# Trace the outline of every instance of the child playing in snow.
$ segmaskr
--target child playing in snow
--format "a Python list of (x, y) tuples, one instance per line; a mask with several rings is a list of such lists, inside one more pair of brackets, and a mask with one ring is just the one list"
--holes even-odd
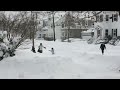
[(41, 53), (43, 52), (43, 48), (47, 49), (46, 48), (46, 47), (43, 46), (41, 42), (40, 45), (38, 48), (38, 52)]
[(54, 48), (50, 48), (52, 49), (48, 51), (51, 51), (52, 54), (56, 54), (54, 52)]

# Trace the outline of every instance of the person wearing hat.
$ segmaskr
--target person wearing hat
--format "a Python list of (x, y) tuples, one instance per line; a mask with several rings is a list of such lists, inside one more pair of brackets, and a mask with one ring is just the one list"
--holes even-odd
[(43, 53), (43, 48), (47, 49), (46, 48), (46, 47), (43, 46), (41, 42), (38, 48), (38, 52), (41, 53)]

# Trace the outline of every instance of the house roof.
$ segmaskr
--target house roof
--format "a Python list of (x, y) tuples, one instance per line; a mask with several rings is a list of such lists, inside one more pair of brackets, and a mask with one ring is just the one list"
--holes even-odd
[(82, 31), (82, 33), (87, 33), (94, 32), (96, 30), (92, 28), (86, 31)]

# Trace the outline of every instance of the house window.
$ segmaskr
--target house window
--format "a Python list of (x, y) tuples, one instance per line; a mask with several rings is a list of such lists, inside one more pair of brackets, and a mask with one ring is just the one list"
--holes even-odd
[(39, 34), (39, 38), (41, 38), (41, 34)]
[(106, 21), (109, 21), (109, 15), (106, 15)]
[(106, 29), (105, 32), (105, 36), (108, 36), (108, 29)]
[(64, 24), (62, 24), (62, 28), (64, 28)]
[(114, 14), (114, 21), (118, 21), (118, 14)]
[(104, 21), (103, 20), (103, 15), (100, 15), (100, 22)]
[(113, 35), (115, 36), (116, 35), (116, 31), (114, 29)]
[(112, 36), (115, 37), (117, 36), (117, 29), (112, 29)]
[(88, 20), (85, 21), (85, 26), (88, 26)]
[(53, 28), (53, 25), (51, 23), (51, 28)]
[(99, 15), (97, 15), (96, 18), (96, 22), (99, 22)]

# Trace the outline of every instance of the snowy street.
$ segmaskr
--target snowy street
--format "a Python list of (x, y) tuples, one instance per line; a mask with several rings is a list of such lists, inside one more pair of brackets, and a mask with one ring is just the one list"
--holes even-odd
[[(35, 48), (37, 52), (38, 48), (38, 47), (41, 42), (46, 48), (47, 49), (43, 49), (43, 53), (42, 54), (38, 53), (39, 52), (34, 53), (31, 51), (32, 43), (30, 40), (26, 40), (16, 51), (15, 54), (17, 54), (13, 57), (4, 58), (0, 63), (0, 78), (15, 79), (65, 79), (63, 78), (70, 79), (90, 79), (90, 78), (94, 79), (98, 78), (99, 79), (106, 79), (113, 78), (115, 79), (120, 78), (120, 71), (119, 73), (120, 65), (120, 45), (114, 46), (107, 44), (106, 46), (105, 55), (102, 55), (100, 49), (99, 50), (100, 45), (89, 44), (88, 45), (86, 41), (81, 41), (78, 39), (74, 39), (72, 43), (56, 41), (56, 42), (51, 41), (35, 40)], [(53, 47), (55, 50), (55, 56), (54, 54), (53, 56), (49, 50)]]

